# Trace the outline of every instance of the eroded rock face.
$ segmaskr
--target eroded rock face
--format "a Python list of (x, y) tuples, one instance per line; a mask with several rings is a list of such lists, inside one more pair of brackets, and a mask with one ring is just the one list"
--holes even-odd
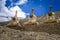
[(44, 32), (33, 32), (29, 31), (31, 32), (25, 31), (23, 31), (11, 29), (6, 27), (0, 26), (0, 40), (60, 40), (60, 35), (52, 34), (51, 34)]

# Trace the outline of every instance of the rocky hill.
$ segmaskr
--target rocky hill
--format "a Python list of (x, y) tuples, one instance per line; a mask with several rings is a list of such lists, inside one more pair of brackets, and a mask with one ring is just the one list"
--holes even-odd
[[(37, 19), (39, 23), (39, 26), (22, 26), (22, 29), (15, 27), (17, 28), (10, 28), (5, 26), (10, 22), (0, 22), (0, 40), (60, 40), (60, 20), (58, 23), (45, 25), (41, 24), (42, 21), (45, 16), (44, 17), (43, 16), (41, 20), (40, 18), (42, 17), (38, 18)], [(60, 16), (58, 16), (60, 13), (60, 11), (56, 12), (54, 13), (56, 13), (56, 17), (57, 19), (60, 18)], [(21, 25), (23, 25), (24, 22), (28, 20), (26, 19), (22, 20), (20, 20)]]
[(23, 31), (11, 29), (7, 27), (3, 26), (5, 27), (1, 26), (0, 27), (0, 40), (60, 40), (60, 35), (52, 34), (51, 34), (44, 32), (35, 32), (27, 31)]

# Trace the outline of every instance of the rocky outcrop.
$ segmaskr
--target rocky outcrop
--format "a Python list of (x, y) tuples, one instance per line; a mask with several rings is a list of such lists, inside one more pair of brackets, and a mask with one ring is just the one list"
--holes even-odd
[(52, 34), (51, 34), (44, 32), (33, 32), (29, 31), (31, 32), (25, 31), (23, 31), (11, 29), (6, 27), (0, 26), (0, 40), (60, 40), (60, 35)]

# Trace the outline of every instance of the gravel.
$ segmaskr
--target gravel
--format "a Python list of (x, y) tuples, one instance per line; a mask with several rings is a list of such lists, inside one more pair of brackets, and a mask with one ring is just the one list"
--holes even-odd
[(12, 29), (11, 29), (7, 27), (0, 26), (0, 40), (60, 40), (60, 35), (55, 34), (51, 34), (44, 32), (37, 32), (27, 31), (23, 31)]

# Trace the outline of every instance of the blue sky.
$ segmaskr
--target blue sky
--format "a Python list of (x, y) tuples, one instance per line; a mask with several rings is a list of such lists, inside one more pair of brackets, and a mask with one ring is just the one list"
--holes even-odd
[[(25, 18), (29, 16), (31, 12), (32, 8), (34, 8), (34, 13), (36, 16), (40, 16), (49, 12), (49, 7), (51, 3), (53, 10), (53, 12), (60, 11), (60, 0), (0, 0), (0, 15), (9, 16), (14, 16), (15, 14), (16, 9), (18, 12), (17, 17), (20, 18)], [(0, 22), (7, 21), (11, 20), (11, 18), (7, 19), (9, 18), (3, 18), (5, 17), (1, 18), (0, 16)]]
[[(27, 3), (22, 5), (17, 5), (26, 13), (31, 13), (31, 9), (34, 8), (35, 10), (35, 15), (40, 16), (43, 14), (45, 14), (49, 12), (49, 7), (51, 3), (52, 5), (54, 13), (55, 11), (59, 11), (60, 9), (60, 0), (28, 0), (28, 2)], [(4, 6), (9, 7), (10, 6), (11, 8), (11, 4), (10, 0), (7, 0), (6, 3), (6, 5)], [(20, 0), (13, 0), (14, 3)], [(14, 4), (13, 6), (15, 6)]]

